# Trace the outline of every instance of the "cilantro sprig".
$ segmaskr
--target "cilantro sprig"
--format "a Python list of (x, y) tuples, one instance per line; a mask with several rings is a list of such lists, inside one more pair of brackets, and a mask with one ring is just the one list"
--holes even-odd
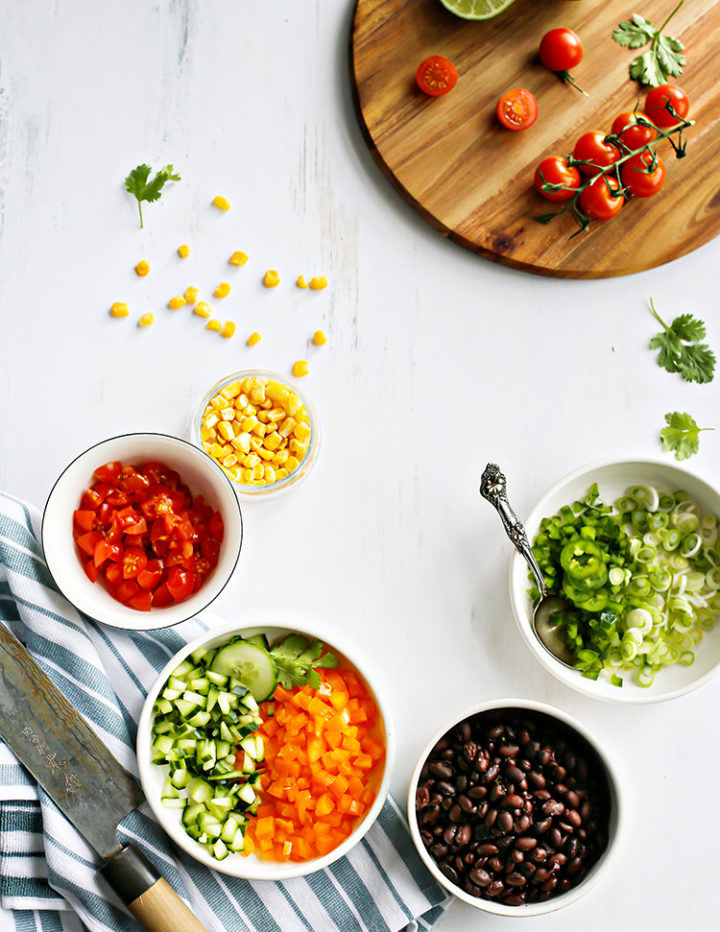
[(674, 452), (676, 460), (685, 460), (698, 452), (699, 446), (699, 432), (711, 430), (715, 428), (700, 428), (690, 414), (676, 411), (665, 415), (666, 427), (661, 430), (659, 436), (664, 451)]
[(637, 50), (650, 43), (650, 48), (632, 61), (629, 67), (630, 78), (648, 86), (654, 87), (665, 83), (669, 77), (678, 77), (687, 61), (683, 55), (684, 45), (680, 40), (663, 34), (664, 29), (683, 4), (684, 0), (681, 1), (658, 30), (652, 22), (635, 13), (630, 20), (621, 22), (613, 32), (612, 38), (622, 46)]
[(689, 382), (708, 383), (713, 380), (716, 361), (715, 354), (706, 343), (702, 342), (706, 337), (705, 323), (689, 314), (682, 314), (675, 318), (669, 326), (662, 319), (657, 312), (651, 298), (650, 305), (655, 317), (664, 329), (653, 337), (649, 344), (649, 348), (659, 350), (656, 363), (671, 373), (679, 373), (684, 380)]
[(124, 181), (126, 190), (136, 198), (138, 205), (141, 229), (143, 228), (142, 201), (153, 202), (160, 198), (162, 189), (167, 181), (181, 181), (180, 176), (174, 172), (173, 164), (169, 164), (156, 172), (155, 176), (150, 180), (151, 167), (144, 163), (131, 171)]
[(338, 667), (338, 657), (331, 653), (323, 653), (324, 647), (323, 643), (316, 639), (312, 641), (302, 635), (290, 634), (270, 649), (270, 653), (275, 663), (280, 684), (287, 689), (306, 684), (315, 690), (322, 684), (317, 669), (333, 669)]

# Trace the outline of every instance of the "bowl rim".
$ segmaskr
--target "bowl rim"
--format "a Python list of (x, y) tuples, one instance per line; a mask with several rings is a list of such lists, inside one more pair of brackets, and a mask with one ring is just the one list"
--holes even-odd
[[(387, 701), (372, 676), (368, 676), (364, 667), (360, 667), (346, 649), (324, 625), (307, 625), (303, 622), (288, 624), (288, 618), (265, 617), (262, 621), (246, 622), (228, 621), (209, 611), (204, 617), (212, 623), (208, 630), (188, 643), (173, 655), (158, 674), (145, 699), (138, 722), (136, 752), (140, 782), (149, 806), (161, 827), (175, 843), (198, 862), (220, 873), (248, 880), (281, 881), (309, 875), (325, 868), (348, 853), (365, 835), (376, 821), (389, 793), (395, 759), (395, 732)], [(151, 776), (154, 772), (150, 754), (153, 707), (156, 698), (170, 673), (184, 658), (209, 641), (246, 632), (261, 633), (268, 629), (278, 629), (320, 639), (327, 645), (338, 650), (361, 675), (372, 694), (381, 716), (385, 733), (385, 758), (383, 774), (375, 800), (363, 819), (340, 845), (324, 856), (305, 862), (272, 862), (240, 857), (217, 861), (201, 848), (184, 832), (171, 834), (166, 827), (176, 810), (166, 810), (155, 796), (147, 791), (151, 789)], [(228, 870), (232, 864), (242, 866), (243, 870)]]
[[(582, 723), (559, 708), (537, 700), (509, 697), (487, 700), (474, 704), (459, 715), (455, 715), (434, 733), (419, 755), (410, 780), (407, 803), (410, 832), (416, 848), (423, 862), (438, 882), (454, 896), (471, 906), (496, 915), (521, 918), (543, 915), (572, 904), (589, 892), (606, 873), (609, 864), (618, 848), (624, 829), (624, 803), (621, 778), (615, 763), (592, 732)], [(447, 879), (428, 852), (421, 838), (417, 819), (415, 798), (421, 769), (435, 743), (455, 725), (478, 712), (516, 708), (544, 713), (575, 730), (593, 748), (605, 771), (610, 795), (611, 805), (607, 846), (581, 883), (562, 894), (539, 903), (511, 906), (473, 896)]]
[[(599, 693), (595, 687), (595, 681), (582, 677), (579, 671), (570, 670), (560, 663), (538, 639), (527, 620), (527, 609), (519, 602), (513, 581), (516, 568), (525, 564), (521, 555), (513, 549), (509, 562), (508, 583), (511, 606), (515, 622), (526, 644), (539, 662), (559, 681), (578, 692), (595, 700), (617, 705), (638, 706), (669, 701), (689, 693), (707, 684), (720, 673), (720, 660), (714, 667), (685, 685), (658, 695), (652, 693), (652, 688), (631, 694), (617, 688), (614, 693)], [(570, 471), (550, 486), (537, 501), (523, 523), (525, 528), (538, 523), (539, 518), (544, 517), (548, 502), (565, 486), (587, 474), (613, 466), (648, 466), (656, 469), (671, 470), (702, 484), (720, 500), (720, 490), (700, 472), (692, 472), (680, 466), (652, 456), (623, 457), (611, 457), (593, 461)]]
[(192, 414), (190, 424), (190, 442), (206, 456), (211, 459), (202, 448), (200, 433), (202, 416), (212, 397), (227, 384), (248, 377), (262, 377), (276, 380), (293, 391), (299, 396), (309, 415), (311, 434), (307, 452), (296, 468), (288, 475), (265, 485), (253, 486), (231, 480), (226, 476), (236, 495), (248, 501), (261, 500), (267, 497), (275, 497), (299, 485), (310, 473), (314, 467), (320, 451), (322, 438), (318, 417), (312, 402), (305, 391), (287, 377), (275, 371), (266, 369), (246, 369), (239, 370), (219, 379), (204, 393), (200, 402)]
[[(242, 512), (239, 501), (235, 495), (229, 496), (236, 506), (239, 523), (239, 540), (237, 552), (225, 579), (217, 592), (201, 605), (193, 604), (193, 596), (171, 608), (186, 604), (191, 610), (181, 617), (160, 623), (125, 625), (106, 620), (78, 605), (67, 595), (48, 560), (45, 545), (46, 519), (49, 505), (53, 496), (66, 474), (78, 461), (98, 448), (112, 442), (129, 438), (160, 438), (171, 441), (191, 450), (194, 456), (199, 453), (204, 459), (198, 459), (199, 463), (209, 461), (216, 472), (232, 489), (232, 484), (220, 467), (193, 444), (179, 437), (159, 431), (136, 431), (115, 435), (96, 442), (75, 456), (62, 470), (55, 480), (44, 504), (41, 522), (40, 541), (44, 560), (48, 571), (60, 594), (82, 615), (95, 622), (122, 630), (157, 630), (174, 626), (190, 619), (206, 610), (224, 590), (234, 575), (242, 550), (244, 539), (244, 526)], [(133, 617), (138, 615), (138, 621), (152, 618), (152, 612), (137, 612), (127, 608)], [(201, 587), (194, 596), (203, 592)], [(117, 605), (128, 608), (121, 603)]]

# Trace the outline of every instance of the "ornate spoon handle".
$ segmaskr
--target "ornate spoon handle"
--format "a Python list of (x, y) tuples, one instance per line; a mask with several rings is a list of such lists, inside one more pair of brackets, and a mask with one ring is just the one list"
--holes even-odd
[(480, 494), (495, 507), (499, 514), (509, 539), (528, 564), (534, 576), (543, 599), (547, 598), (547, 591), (543, 575), (533, 554), (525, 529), (510, 506), (507, 496), (506, 487), (506, 478), (497, 465), (489, 463), (482, 474), (480, 488)]

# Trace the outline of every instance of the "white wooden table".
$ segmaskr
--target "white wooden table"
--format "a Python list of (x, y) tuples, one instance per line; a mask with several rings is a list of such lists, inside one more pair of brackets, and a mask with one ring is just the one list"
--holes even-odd
[[(322, 620), (374, 655), (375, 670), (395, 711), (399, 748), (393, 791), (404, 798), (411, 768), (426, 738), (450, 716), (485, 697), (526, 696), (548, 701), (582, 719), (612, 751), (623, 773), (628, 804), (625, 840), (608, 878), (579, 903), (536, 924), (545, 932), (713, 928), (720, 820), (714, 789), (720, 757), (714, 711), (720, 701), (720, 681), (668, 705), (627, 710), (586, 699), (556, 683), (524, 648), (511, 616), (505, 581), (510, 550), (496, 516), (478, 496), (478, 477), (489, 458), (503, 464), (516, 510), (523, 515), (551, 482), (584, 462), (604, 457), (660, 454), (657, 436), (667, 410), (690, 411), (702, 426), (720, 426), (719, 385), (691, 386), (659, 369), (646, 345), (656, 328), (647, 306), (650, 295), (665, 318), (687, 310), (707, 320), (710, 340), (720, 350), (717, 298), (718, 241), (667, 267), (626, 279), (586, 282), (541, 279), (497, 267), (441, 239), (405, 205), (381, 175), (365, 148), (352, 108), (347, 57), (352, 2), (176, 0), (110, 2), (6, 0), (0, 11), (0, 357), (2, 429), (0, 488), (42, 506), (55, 476), (73, 456), (95, 441), (124, 431), (155, 430), (184, 434), (192, 409), (211, 382), (239, 368), (262, 366), (288, 373), (295, 359), (309, 359), (312, 372), (302, 383), (317, 404), (324, 434), (321, 459), (307, 483), (282, 499), (245, 507), (246, 537), (237, 575), (215, 607), (228, 617)], [(208, 297), (222, 279), (234, 286), (225, 302), (209, 298), (223, 318), (236, 320), (239, 334), (226, 342), (186, 310), (168, 311), (166, 301), (193, 283)], [(145, 209), (145, 230), (121, 180), (142, 161), (174, 164), (183, 179)], [(505, 929), (505, 923), (458, 903), (438, 925), (439, 932)], [(689, 465), (719, 480), (720, 432), (702, 434), (701, 452)], [(299, 273), (328, 275), (329, 289), (315, 294), (293, 286)], [(127, 301), (133, 317), (114, 321), (107, 311), (114, 301)], [(270, 291), (260, 281), (266, 269), (278, 269), (283, 283)], [(245, 268), (231, 269), (226, 260), (238, 248), (251, 256)], [(330, 342), (320, 350), (307, 344), (315, 328), (326, 329)], [(209, 205), (216, 193), (227, 196), (233, 208), (224, 215)], [(143, 332), (134, 323), (145, 311), (154, 311), (156, 324)], [(151, 262), (151, 275), (138, 280), (132, 268), (140, 258)], [(192, 256), (183, 262), (174, 253), (180, 243), (192, 245)], [(258, 348), (244, 345), (253, 329), (264, 335)]]

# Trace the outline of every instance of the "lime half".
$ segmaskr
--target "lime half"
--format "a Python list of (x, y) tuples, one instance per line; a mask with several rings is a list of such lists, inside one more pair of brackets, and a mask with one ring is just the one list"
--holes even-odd
[(439, 0), (447, 9), (459, 17), (471, 20), (485, 20), (493, 18), (500, 14), (512, 4), (515, 0)]

